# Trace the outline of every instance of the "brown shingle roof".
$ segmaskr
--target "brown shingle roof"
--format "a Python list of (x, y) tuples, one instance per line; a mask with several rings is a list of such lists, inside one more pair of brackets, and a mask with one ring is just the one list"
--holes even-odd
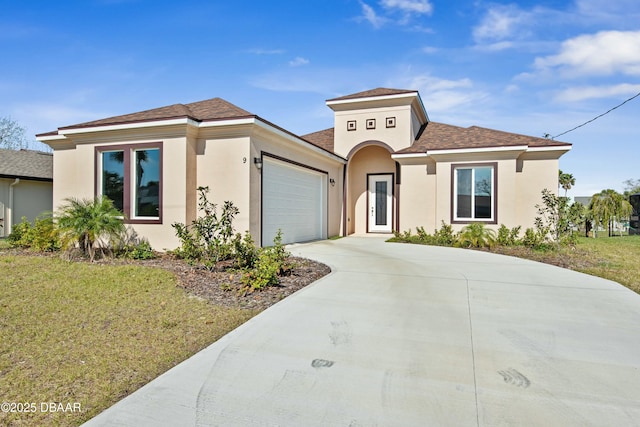
[(166, 120), (180, 118), (189, 118), (198, 121), (208, 121), (226, 119), (249, 117), (255, 117), (251, 113), (232, 104), (220, 98), (211, 99), (187, 104), (176, 104), (144, 111), (97, 120), (64, 127), (59, 129), (69, 129), (89, 127), (134, 123), (158, 120)]
[(330, 152), (334, 152), (334, 128), (331, 128), (319, 131), (309, 134), (302, 136), (303, 139)]
[(52, 154), (38, 151), (26, 150), (14, 150), (0, 149), (0, 177), (9, 178), (36, 179), (34, 180), (53, 181), (53, 158)]
[(369, 90), (327, 100), (327, 102), (364, 98), (394, 95), (404, 94), (411, 93), (416, 93), (418, 92), (415, 90), (395, 89), (387, 88), (378, 88)]
[(500, 131), (474, 126), (466, 128), (435, 122), (429, 122), (426, 127), (410, 147), (399, 151), (398, 154), (413, 153), (422, 153), (432, 150), (457, 149), (504, 147), (525, 145), (531, 147), (556, 146), (570, 146), (570, 144), (553, 140)]

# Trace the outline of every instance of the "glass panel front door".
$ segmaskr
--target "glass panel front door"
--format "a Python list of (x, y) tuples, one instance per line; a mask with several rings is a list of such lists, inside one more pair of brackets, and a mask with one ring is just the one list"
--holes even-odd
[(392, 230), (392, 195), (393, 177), (390, 173), (383, 175), (369, 175), (368, 182), (368, 232), (385, 232), (390, 233)]

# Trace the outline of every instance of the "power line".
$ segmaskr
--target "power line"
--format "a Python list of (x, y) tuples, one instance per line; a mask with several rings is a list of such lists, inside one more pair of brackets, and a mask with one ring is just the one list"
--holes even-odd
[(573, 131), (590, 123), (608, 114), (627, 103), (632, 100), (640, 96), (640, 92), (605, 112), (573, 128), (552, 137), (550, 138), (553, 139)]

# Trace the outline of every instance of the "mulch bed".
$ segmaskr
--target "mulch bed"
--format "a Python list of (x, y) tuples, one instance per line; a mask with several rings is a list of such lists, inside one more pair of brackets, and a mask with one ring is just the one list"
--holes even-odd
[(265, 309), (331, 272), (330, 268), (323, 264), (306, 258), (290, 257), (289, 259), (294, 266), (290, 274), (281, 277), (278, 285), (251, 292), (244, 290), (241, 281), (241, 272), (236, 271), (223, 264), (218, 271), (210, 271), (202, 267), (190, 265), (182, 260), (166, 255), (155, 259), (144, 261), (136, 261), (142, 265), (148, 265), (165, 269), (174, 273), (178, 279), (180, 285), (190, 294), (207, 300), (217, 305), (261, 310)]
[[(116, 265), (129, 264), (161, 268), (174, 273), (178, 280), (178, 285), (191, 295), (202, 298), (214, 304), (227, 307), (237, 307), (245, 309), (263, 310), (310, 284), (331, 272), (329, 267), (321, 263), (306, 258), (290, 257), (289, 260), (294, 267), (288, 275), (280, 277), (280, 283), (275, 286), (271, 286), (248, 293), (241, 282), (241, 272), (235, 271), (227, 264), (222, 263), (217, 271), (210, 271), (201, 266), (191, 265), (184, 261), (168, 254), (160, 254), (157, 258), (149, 260), (132, 260), (107, 258), (96, 260), (95, 264), (103, 264)], [(0, 250), (0, 254), (60, 257), (60, 253), (46, 253), (34, 252), (29, 250), (12, 248)], [(78, 259), (73, 262), (89, 262), (88, 260)]]

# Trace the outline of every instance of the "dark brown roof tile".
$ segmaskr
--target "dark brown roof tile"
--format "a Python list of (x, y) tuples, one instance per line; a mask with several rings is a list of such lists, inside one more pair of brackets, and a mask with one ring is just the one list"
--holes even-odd
[(394, 89), (386, 88), (377, 88), (375, 89), (369, 90), (348, 95), (340, 97), (327, 100), (327, 102), (364, 98), (385, 96), (412, 93), (417, 93), (417, 90)]
[(303, 139), (309, 142), (330, 152), (334, 152), (334, 128), (331, 128), (301, 136)]

